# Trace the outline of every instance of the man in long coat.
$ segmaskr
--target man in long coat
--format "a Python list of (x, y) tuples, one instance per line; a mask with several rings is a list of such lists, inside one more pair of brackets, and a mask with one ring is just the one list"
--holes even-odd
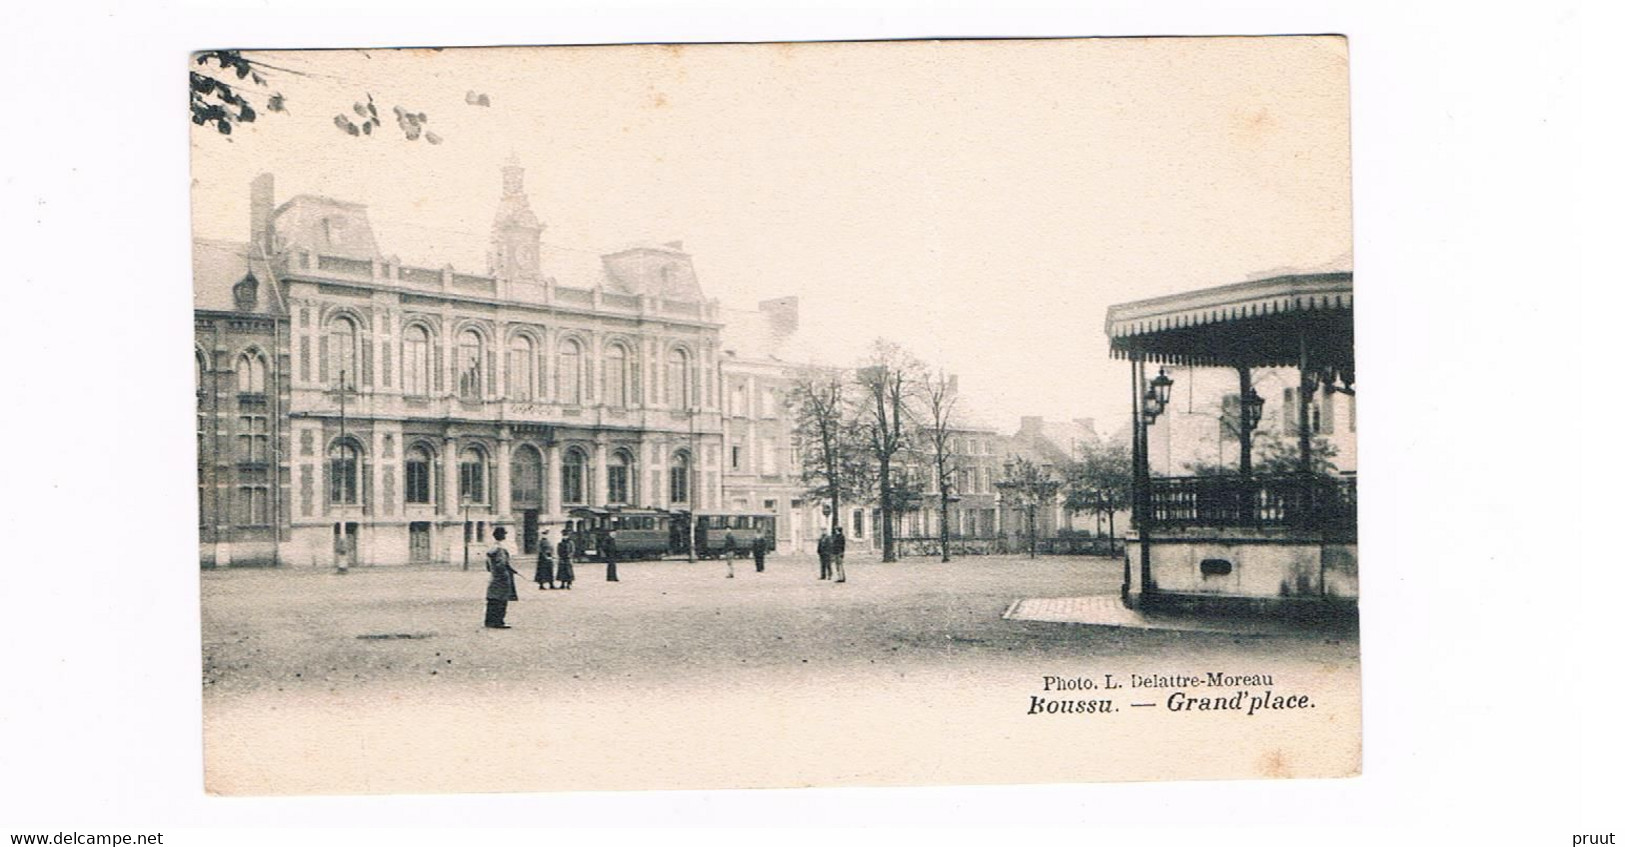
[(487, 568), (490, 574), (486, 597), (487, 601), (485, 623), (486, 628), (512, 628), (504, 621), (508, 601), (518, 599), (514, 578), (518, 574), (511, 566), (511, 555), (504, 544), (506, 529), (498, 526), (493, 532), (494, 544), (487, 554)]
[(575, 578), (572, 560), (573, 556), (572, 536), (569, 531), (565, 530), (557, 547), (558, 558), (556, 579), (562, 589), (571, 589)]
[(767, 551), (767, 542), (764, 536), (759, 534), (753, 541), (751, 545), (751, 550), (754, 561), (755, 569), (758, 573), (764, 572), (765, 568), (765, 558)]
[(842, 527), (836, 527), (831, 542), (831, 550), (835, 582), (843, 584), (846, 580), (844, 569), (844, 554), (846, 546), (846, 539)]
[(831, 578), (831, 537), (827, 531), (820, 535), (816, 546), (820, 567), (819, 580), (827, 580)]
[(538, 555), (534, 579), (539, 589), (550, 589), (554, 587), (554, 565), (552, 544), (547, 530), (543, 530), (538, 545)]
[(618, 582), (617, 565), (618, 552), (613, 532), (606, 532), (603, 536), (600, 546), (600, 554), (606, 562), (606, 582)]

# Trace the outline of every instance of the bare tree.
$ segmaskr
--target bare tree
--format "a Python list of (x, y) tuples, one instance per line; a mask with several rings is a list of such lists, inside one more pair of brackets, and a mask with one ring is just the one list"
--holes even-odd
[(879, 492), (883, 562), (896, 562), (894, 518), (899, 506), (892, 473), (893, 459), (906, 447), (908, 430), (904, 426), (908, 403), (917, 386), (919, 365), (895, 343), (881, 339), (873, 342), (867, 364), (858, 371), (858, 385), (862, 398), (862, 417), (868, 451), (875, 464)]
[(854, 406), (843, 373), (832, 369), (807, 369), (798, 374), (791, 387), (787, 401), (794, 415), (794, 435), (801, 449), (802, 466), (799, 470), (810, 497), (829, 503), (832, 519), (831, 528), (840, 526), (842, 504), (861, 497), (867, 489), (866, 465)]
[(957, 380), (940, 371), (921, 381), (918, 393), (918, 428), (927, 463), (935, 481), (939, 503), (939, 532), (942, 562), (950, 562), (950, 546), (948, 516), (949, 506), (954, 494), (961, 464), (951, 436), (955, 423), (954, 410), (958, 400)]

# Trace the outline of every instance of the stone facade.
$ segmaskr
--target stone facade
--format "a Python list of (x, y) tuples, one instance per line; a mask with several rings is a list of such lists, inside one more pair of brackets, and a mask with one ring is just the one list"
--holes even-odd
[[(509, 164), (492, 234), (488, 273), (415, 267), (381, 254), (362, 205), (303, 195), (272, 209), (268, 176), (255, 182), (252, 243), (266, 246), (260, 273), (284, 307), (274, 319), (255, 317), (255, 335), (204, 347), (206, 313), (199, 303), (199, 353), (216, 361), (254, 343), (274, 365), (277, 396), (266, 408), (283, 412), (274, 434), (282, 480), (271, 505), (275, 563), (319, 567), (459, 560), (469, 543), (479, 548), (495, 525), (509, 526), (520, 549), (529, 552), (540, 529), (564, 522), (572, 506), (609, 504), (710, 509), (722, 503), (723, 438), (716, 302), (702, 299), (689, 256), (677, 245), (642, 246), (596, 257), (541, 244), (541, 226), (523, 193), (523, 170)], [(200, 427), (200, 496), (206, 521), (215, 520), (210, 492), (228, 492), (242, 474), (222, 455), (206, 462)], [(232, 391), (200, 390), (200, 402), (224, 403)], [(237, 436), (223, 427), (213, 440), (222, 446)], [(206, 545), (220, 532), (201, 532)]]

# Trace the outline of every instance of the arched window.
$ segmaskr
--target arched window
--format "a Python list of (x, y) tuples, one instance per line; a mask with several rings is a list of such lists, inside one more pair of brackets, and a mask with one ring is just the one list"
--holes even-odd
[(353, 388), (357, 382), (358, 343), (359, 337), (356, 324), (348, 317), (340, 316), (333, 320), (329, 328), (329, 344), (333, 361), (331, 376), (334, 385), (341, 388)]
[(432, 502), (432, 490), (433, 457), (423, 445), (415, 445), (406, 453), (405, 470), (405, 502), (409, 504), (428, 504)]
[(457, 359), (459, 396), (465, 400), (478, 400), (483, 398), (484, 381), (482, 372), (483, 350), (483, 340), (479, 334), (470, 328), (462, 332), (458, 339), (458, 355)]
[(511, 501), (515, 509), (543, 506), (543, 467), (541, 455), (532, 445), (522, 445), (514, 452), (511, 464)]
[(572, 447), (565, 452), (561, 469), (561, 498), (565, 504), (576, 505), (585, 503), (586, 499), (585, 481), (587, 460), (584, 452), (578, 448)]
[(626, 504), (631, 502), (635, 493), (632, 489), (632, 478), (633, 460), (630, 453), (624, 450), (617, 450), (611, 456), (607, 470), (608, 504)]
[(566, 339), (560, 346), (559, 384), (560, 402), (571, 405), (579, 405), (582, 401), (582, 352), (579, 343), (573, 339)]
[(463, 502), (481, 504), (487, 503), (486, 472), (486, 455), (478, 446), (468, 446), (461, 451), (459, 457), (459, 492)]
[(244, 394), (265, 394), (266, 369), (265, 362), (258, 354), (246, 352), (239, 357), (237, 366), (238, 392)]
[(334, 441), (329, 450), (329, 501), (335, 505), (355, 505), (359, 503), (360, 478), (360, 446), (352, 439)]
[(671, 351), (667, 366), (666, 396), (668, 405), (677, 408), (687, 408), (695, 404), (691, 387), (689, 356), (685, 350), (679, 348)]
[(606, 405), (617, 408), (625, 408), (628, 404), (627, 390), (628, 386), (628, 354), (626, 348), (619, 343), (608, 345), (605, 351), (604, 376), (604, 398)]
[(195, 377), (196, 389), (201, 394), (205, 389), (206, 385), (205, 380), (208, 369), (206, 358), (204, 352), (200, 349), (195, 350)]
[(672, 456), (670, 471), (670, 501), (672, 505), (685, 504), (689, 501), (689, 456), (687, 452), (679, 452)]
[(509, 398), (516, 401), (529, 401), (537, 398), (534, 386), (534, 365), (535, 357), (534, 346), (528, 337), (521, 335), (514, 337), (510, 344), (507, 367), (508, 391)]
[(428, 395), (430, 384), (430, 340), (428, 330), (420, 325), (412, 325), (406, 331), (404, 337), (402, 363), (403, 368), (402, 381), (403, 393), (408, 396), (420, 397)]

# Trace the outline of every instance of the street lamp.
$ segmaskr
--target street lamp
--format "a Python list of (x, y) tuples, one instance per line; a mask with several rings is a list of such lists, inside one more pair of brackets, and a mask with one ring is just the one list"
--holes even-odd
[(1159, 374), (1150, 381), (1143, 397), (1141, 413), (1144, 420), (1147, 425), (1153, 424), (1166, 408), (1173, 379), (1167, 376), (1165, 368), (1159, 368)]
[(1248, 433), (1255, 431), (1261, 420), (1265, 400), (1254, 388), (1249, 387), (1241, 399), (1242, 425)]

